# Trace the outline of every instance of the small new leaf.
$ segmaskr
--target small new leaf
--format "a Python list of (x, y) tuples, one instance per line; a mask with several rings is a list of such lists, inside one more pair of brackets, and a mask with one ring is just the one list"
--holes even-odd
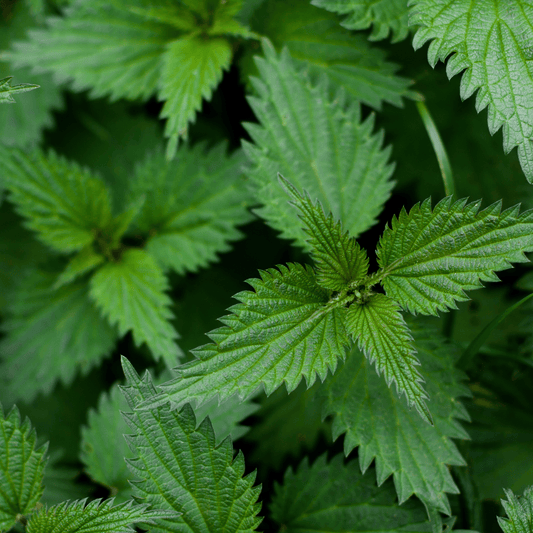
[(43, 507), (30, 518), (26, 529), (27, 533), (101, 533), (105, 531), (115, 533), (134, 533), (133, 523), (154, 524), (156, 519), (169, 516), (170, 512), (149, 510), (147, 505), (136, 505), (132, 501), (113, 506), (113, 499), (103, 501), (99, 499), (89, 502), (85, 499), (72, 502), (67, 501), (49, 508)]
[(179, 336), (169, 321), (173, 316), (169, 308), (171, 301), (164, 291), (168, 288), (167, 279), (152, 257), (145, 250), (135, 249), (126, 249), (118, 260), (106, 263), (90, 279), (90, 296), (108, 319), (112, 325), (117, 325), (121, 337), (131, 330), (136, 345), (140, 346), (145, 341), (156, 358), (162, 358), (169, 367), (175, 366), (182, 353), (175, 341)]
[(345, 289), (351, 284), (365, 277), (368, 270), (368, 259), (365, 251), (360, 248), (355, 239), (351, 238), (348, 232), (343, 230), (340, 221), (335, 221), (331, 213), (326, 215), (320, 203), (314, 203), (305, 191), (303, 196), (290, 182), (278, 174), (279, 179), (287, 192), (294, 200), (294, 205), (300, 210), (302, 219), (306, 226), (304, 230), (308, 233), (312, 256), (316, 263), (318, 284), (325, 288), (337, 291)]
[(424, 380), (416, 368), (420, 363), (415, 355), (416, 351), (410, 331), (400, 312), (400, 306), (395, 302), (383, 294), (373, 294), (369, 300), (362, 304), (353, 303), (350, 307), (347, 314), (347, 329), (371, 364), (375, 365), (378, 374), (382, 373), (389, 387), (394, 380), (399, 394), (404, 393), (410, 406), (414, 406), (422, 418), (432, 425), (432, 418), (424, 400), (429, 398), (421, 383)]
[(525, 489), (523, 496), (519, 498), (515, 496), (512, 490), (505, 490), (507, 500), (501, 500), (503, 506), (507, 514), (508, 518), (497, 517), (499, 525), (505, 533), (530, 533), (533, 529), (533, 486)]
[(22, 424), (18, 410), (14, 407), (6, 416), (0, 403), (0, 531), (9, 531), (19, 518), (32, 512), (39, 500), (43, 492), (43, 473), (46, 462), (45, 457), (47, 446), (36, 447), (36, 435), (27, 418)]
[(410, 312), (436, 315), (439, 310), (457, 309), (455, 302), (469, 300), (464, 291), (482, 287), (482, 281), (500, 281), (494, 272), (510, 268), (512, 263), (528, 262), (523, 252), (533, 251), (533, 211), (529, 210), (519, 214), (519, 205), (502, 211), (500, 201), (478, 212), (480, 201), (467, 204), (466, 198), (452, 203), (451, 197), (440, 201), (432, 211), (430, 199), (414, 206), (408, 214), (403, 208), (398, 218), (394, 217), (390, 226), (384, 232), (377, 249), (378, 262), (381, 268), (381, 282), (389, 296)]
[(348, 340), (344, 325), (345, 309), (339, 307), (331, 309), (327, 307), (329, 292), (318, 285), (312, 268), (296, 264), (290, 264), (260, 272), (261, 278), (248, 280), (254, 291), (244, 291), (234, 296), (240, 303), (230, 308), (231, 314), (220, 319), (224, 326), (207, 334), (215, 343), (202, 346), (192, 351), (198, 359), (176, 368), (177, 378), (161, 386), (163, 391), (154, 398), (149, 399), (142, 407), (152, 407), (170, 402), (175, 408), (192, 401), (201, 404), (217, 395), (221, 401), (236, 393), (242, 398), (250, 397), (262, 384), (268, 396), (284, 382), (289, 392), (295, 389), (304, 376), (309, 387), (315, 382), (317, 374), (323, 382), (329, 370), (334, 371), (339, 359), (344, 360)]
[(156, 392), (148, 371), (141, 380), (127, 359), (122, 358), (123, 369), (129, 385), (122, 388), (132, 412), (123, 415), (134, 434), (126, 437), (129, 445), (138, 458), (128, 461), (131, 471), (139, 480), (133, 482), (136, 497), (158, 508), (175, 511), (174, 518), (158, 522), (158, 530), (173, 533), (221, 533), (252, 533), (262, 520), (257, 517), (261, 505), (257, 503), (260, 487), (254, 487), (255, 474), (244, 475), (244, 459), (241, 452), (234, 458), (234, 451), (230, 439), (226, 439), (217, 447), (213, 429), (208, 418), (197, 428), (195, 416), (189, 404), (180, 412), (170, 410), (169, 405), (149, 410), (138, 410), (139, 402), (146, 402), (155, 397)]
[(13, 95), (30, 91), (40, 87), (39, 85), (29, 84), (21, 84), (14, 86), (10, 84), (12, 77), (8, 77), (0, 80), (0, 103), (15, 103), (15, 98), (14, 100)]
[(19, 149), (0, 147), (0, 171), (6, 186), (10, 192), (10, 198), (19, 213), (27, 219), (26, 226), (36, 232), (41, 241), (60, 252), (71, 252), (80, 250), (95, 241), (98, 229), (103, 228), (112, 220), (110, 195), (103, 181), (86, 170), (51, 151), (46, 155), (39, 150), (34, 150), (27, 154)]

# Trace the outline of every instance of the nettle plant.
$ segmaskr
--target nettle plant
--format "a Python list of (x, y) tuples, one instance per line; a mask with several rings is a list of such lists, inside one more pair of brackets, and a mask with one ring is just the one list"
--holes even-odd
[[(533, 532), (532, 277), (525, 254), (533, 251), (533, 4), (528, 0), (502, 2), (430, 0), (368, 2), (363, 0), (10, 0), (0, 2), (0, 104), (0, 140), (0, 528), (0, 532), (85, 533), (142, 531), (177, 533), (313, 532)], [(419, 48), (427, 42), (430, 67), (445, 61), (448, 78), (462, 72), (459, 86), (442, 82), (443, 72), (431, 72)], [(476, 113), (487, 108), (489, 132), (503, 131), (503, 153)], [(461, 99), (476, 94), (475, 111), (459, 103)], [(232, 294), (237, 301), (221, 319)]]

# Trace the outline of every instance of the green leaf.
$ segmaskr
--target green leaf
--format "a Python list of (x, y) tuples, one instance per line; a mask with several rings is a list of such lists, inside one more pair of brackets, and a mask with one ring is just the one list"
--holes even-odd
[(78, 373), (86, 374), (111, 352), (116, 342), (116, 333), (100, 316), (90, 299), (86, 283), (74, 283), (55, 290), (54, 285), (57, 274), (34, 271), (25, 278), (8, 309), (8, 317), (2, 325), (6, 335), (0, 342), (0, 353), (2, 360), (0, 382), (15, 399), (31, 400), (39, 393), (49, 394), (58, 382), (70, 384)]
[(13, 97), (14, 94), (18, 94), (30, 91), (40, 87), (39, 85), (29, 84), (21, 84), (14, 86), (10, 84), (12, 77), (8, 77), (0, 80), (0, 103), (13, 103), (16, 101)]
[(410, 331), (400, 312), (400, 306), (394, 301), (382, 294), (374, 294), (363, 304), (352, 303), (347, 314), (347, 328), (353, 338), (370, 363), (375, 365), (378, 375), (382, 373), (388, 387), (394, 381), (399, 394), (405, 394), (409, 407), (414, 406), (422, 418), (432, 425), (432, 417), (425, 400), (429, 398), (422, 385), (423, 379), (416, 367), (420, 363), (415, 355), (416, 351)]
[(222, 531), (229, 533), (248, 533), (254, 531), (262, 520), (256, 516), (261, 506), (257, 503), (260, 487), (253, 487), (255, 474), (244, 475), (244, 458), (240, 452), (233, 458), (233, 448), (229, 438), (216, 447), (214, 433), (208, 418), (197, 429), (194, 413), (188, 404), (181, 412), (171, 411), (168, 406), (142, 411), (137, 409), (140, 402), (149, 400), (157, 395), (148, 372), (141, 380), (129, 362), (123, 357), (122, 362), (129, 386), (122, 389), (133, 413), (124, 414), (134, 434), (127, 436), (128, 443), (139, 458), (128, 462), (133, 474), (140, 480), (134, 483), (135, 496), (159, 508), (177, 511), (182, 516), (158, 523), (158, 531), (193, 533), (218, 533)]
[(108, 191), (104, 183), (88, 171), (50, 151), (47, 155), (38, 150), (25, 153), (18, 149), (0, 147), (0, 167), (6, 186), (10, 192), (10, 199), (16, 206), (18, 212), (27, 219), (26, 226), (37, 233), (41, 241), (60, 252), (70, 252), (80, 250), (96, 240), (98, 231), (111, 222), (111, 205)]
[(161, 152), (152, 153), (138, 166), (128, 185), (130, 199), (144, 197), (145, 201), (132, 229), (132, 233), (147, 241), (146, 249), (164, 269), (171, 269), (180, 274), (206, 266), (217, 259), (217, 253), (230, 250), (229, 243), (241, 237), (241, 233), (234, 227), (251, 219), (246, 207), (252, 201), (242, 178), (243, 153), (239, 151), (227, 156), (225, 143), (208, 150), (202, 144), (191, 147), (185, 145), (181, 146), (175, 159), (168, 163)]
[(344, 449), (346, 456), (357, 446), (360, 467), (364, 473), (375, 458), (377, 482), (380, 486), (392, 473), (400, 505), (414, 493), (428, 505), (450, 515), (450, 509), (446, 494), (459, 492), (450, 474), (448, 465), (465, 465), (464, 461), (451, 438), (469, 438), (457, 419), (469, 419), (467, 414), (457, 397), (468, 395), (468, 389), (459, 383), (464, 375), (455, 369), (454, 362), (459, 356), (459, 350), (447, 342), (437, 331), (425, 324), (418, 326), (416, 322), (409, 324), (413, 334), (418, 357), (424, 369), (425, 387), (431, 400), (431, 409), (434, 425), (429, 425), (414, 411), (409, 409), (405, 402), (374, 370), (360, 351), (355, 348), (347, 357), (345, 365), (318, 391), (324, 402), (323, 415), (333, 415), (333, 436), (334, 440), (345, 432)]
[(287, 192), (294, 200), (293, 204), (301, 213), (301, 217), (306, 226), (304, 230), (310, 237), (308, 241), (312, 250), (312, 256), (317, 266), (317, 281), (322, 287), (336, 291), (340, 291), (347, 288), (351, 283), (359, 281), (366, 276), (368, 269), (368, 259), (366, 253), (347, 232), (343, 232), (340, 221), (335, 221), (331, 213), (327, 216), (319, 202), (314, 203), (307, 193), (302, 194), (288, 181), (278, 174), (282, 184)]
[[(384, 51), (369, 44), (366, 35), (357, 35), (340, 26), (337, 16), (310, 4), (309, 0), (292, 0), (288, 2), (281, 0), (268, 0), (255, 12), (251, 25), (253, 30), (269, 38), (279, 50), (286, 46), (297, 65), (303, 70), (308, 72), (314, 80), (324, 76), (328, 78), (334, 93), (342, 86), (349, 97), (362, 102), (377, 110), (381, 109), (383, 101), (401, 107), (404, 97), (419, 99), (419, 95), (409, 89), (412, 82), (408, 79), (397, 75), (398, 65), (387, 61)], [(252, 74), (251, 50), (244, 60), (245, 72)]]
[(15, 407), (5, 416), (1, 403), (0, 405), (0, 531), (7, 531), (13, 526), (19, 518), (32, 512), (39, 500), (43, 492), (42, 480), (46, 461), (44, 457), (47, 446), (36, 447), (36, 434), (27, 418), (22, 422), (18, 411)]
[(413, 41), (415, 51), (431, 39), (428, 51), (428, 62), (434, 67), (439, 59), (444, 62), (451, 53), (446, 70), (449, 78), (464, 71), (460, 91), (463, 101), (479, 89), (476, 98), (476, 108), (479, 113), (488, 106), (488, 125), (491, 136), (503, 126), (503, 143), (505, 154), (517, 146), (520, 163), (528, 181), (533, 183), (533, 86), (531, 82), (533, 74), (533, 61), (530, 36), (533, 32), (533, 15), (530, 4), (521, 0), (511, 0), (502, 5), (498, 2), (490, 3), (483, 0), (464, 1), (444, 0), (415, 0), (411, 3), (409, 23), (420, 26)]
[(105, 263), (90, 279), (90, 296), (111, 324), (117, 326), (120, 335), (124, 336), (127, 332), (132, 331), (134, 342), (138, 346), (145, 342), (156, 358), (164, 360), (167, 365), (174, 366), (182, 355), (181, 351), (175, 341), (179, 336), (168, 320), (174, 317), (169, 309), (172, 300), (164, 293), (168, 287), (167, 279), (152, 257), (146, 251), (138, 249), (126, 249), (116, 261)]
[(533, 529), (533, 487), (529, 487), (524, 492), (523, 496), (519, 499), (515, 496), (511, 490), (504, 490), (508, 501), (502, 500), (502, 504), (507, 514), (508, 518), (497, 517), (499, 525), (505, 533), (530, 533)]
[(285, 474), (282, 486), (276, 483), (271, 510), (273, 519), (282, 525), (282, 531), (289, 533), (313, 533), (317, 531), (325, 533), (355, 533), (362, 532), (389, 533), (393, 532), (416, 533), (430, 530), (424, 507), (418, 502), (412, 501), (399, 507), (391, 481), (378, 488), (372, 476), (362, 475), (355, 461), (351, 461), (344, 465), (342, 455), (337, 455), (328, 463), (325, 453), (310, 466), (306, 457), (294, 473), (290, 467)]
[(102, 393), (98, 402), (97, 410), (92, 409), (88, 411), (87, 426), (82, 426), (81, 430), (82, 440), (80, 450), (80, 458), (85, 466), (85, 471), (92, 480), (105, 486), (110, 490), (111, 496), (117, 497), (117, 501), (121, 502), (131, 499), (132, 490), (128, 480), (132, 478), (125, 459), (134, 457), (122, 435), (128, 432), (128, 427), (123, 418), (120, 411), (128, 411), (128, 405), (116, 384), (111, 388), (109, 393)]
[(519, 214), (519, 205), (502, 211), (500, 201), (479, 212), (480, 201), (467, 204), (467, 198), (452, 203), (451, 197), (440, 201), (432, 211), (430, 199), (414, 206), (409, 213), (403, 208), (398, 218), (394, 217), (390, 227), (386, 228), (377, 250), (381, 281), (388, 295), (412, 313), (435, 314), (440, 310), (457, 309), (455, 302), (469, 300), (464, 291), (482, 287), (482, 281), (500, 281), (494, 272), (510, 268), (512, 263), (522, 263), (528, 261), (523, 252), (533, 251), (533, 210)]
[(170, 138), (169, 155), (174, 156), (179, 136), (187, 139), (188, 123), (194, 121), (196, 113), (201, 107), (202, 99), (210, 100), (213, 90), (220, 82), (224, 70), (228, 70), (231, 62), (232, 51), (229, 41), (223, 38), (205, 38), (193, 36), (174, 41), (168, 47), (163, 59), (163, 65), (161, 77), (160, 99), (165, 101), (161, 114), (161, 118), (168, 118), (165, 129), (165, 135)]
[(361, 30), (373, 27), (369, 40), (378, 40), (385, 39), (391, 34), (393, 44), (404, 39), (408, 36), (408, 9), (406, 0), (382, 0), (375, 2), (368, 0), (312, 0), (312, 4), (317, 6), (342, 15), (348, 15), (341, 25), (350, 30)]
[[(392, 188), (391, 176), (393, 167), (387, 163), (391, 149), (382, 149), (382, 134), (372, 135), (373, 115), (361, 124), (358, 104), (346, 104), (342, 91), (335, 100), (329, 98), (327, 85), (323, 80), (318, 86), (311, 85), (306, 75), (295, 68), (287, 49), (278, 56), (268, 42), (264, 41), (265, 58), (257, 58), (257, 64), (261, 74), (261, 80), (255, 79), (254, 83), (258, 96), (248, 99), (261, 125), (245, 124), (255, 144), (245, 143), (244, 147), (254, 166), (247, 172), (256, 187), (256, 198), (265, 205), (257, 212), (285, 238), (296, 240), (300, 246), (306, 246), (307, 238), (295, 211), (287, 209), (285, 194), (275, 178), (278, 172), (288, 177), (298, 190), (306, 190), (312, 199), (318, 199), (326, 212), (332, 212), (334, 218), (342, 220), (344, 229), (355, 238), (374, 224)], [(350, 157), (338, 157), (339, 150)]]
[(70, 283), (80, 277), (92, 271), (106, 261), (103, 255), (96, 252), (92, 246), (87, 246), (81, 250), (74, 256), (69, 261), (67, 265), (56, 281), (55, 288), (57, 288)]
[(304, 376), (309, 387), (315, 382), (317, 374), (323, 382), (330, 368), (333, 373), (339, 359), (344, 359), (348, 341), (344, 325), (344, 308), (331, 309), (327, 308), (329, 292), (317, 285), (314, 273), (311, 268), (296, 264), (260, 271), (261, 278), (248, 280), (254, 291), (244, 291), (234, 296), (240, 302), (230, 308), (231, 314), (219, 320), (225, 325), (207, 334), (215, 342), (197, 348), (193, 352), (198, 359), (176, 368), (177, 378), (163, 385), (161, 394), (146, 403), (145, 408), (170, 402), (174, 408), (189, 402), (197, 402), (199, 406), (217, 395), (221, 401), (237, 393), (241, 399), (251, 396), (262, 384), (268, 396), (284, 382), (289, 392), (295, 389)]
[(105, 531), (116, 533), (132, 533), (136, 530), (132, 527), (134, 523), (155, 524), (155, 519), (169, 514), (161, 511), (149, 511), (147, 505), (135, 505), (132, 501), (113, 506), (113, 499), (103, 501), (99, 499), (89, 502), (85, 499), (72, 502), (67, 501), (50, 508), (43, 507), (30, 518), (26, 529), (27, 533), (101, 533)]

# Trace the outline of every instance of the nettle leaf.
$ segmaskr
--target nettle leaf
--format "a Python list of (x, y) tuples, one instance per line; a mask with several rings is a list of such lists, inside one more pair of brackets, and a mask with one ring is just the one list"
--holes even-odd
[(313, 258), (315, 262), (317, 271), (317, 281), (322, 287), (336, 291), (341, 291), (351, 284), (365, 277), (368, 270), (368, 258), (365, 251), (360, 248), (355, 239), (351, 238), (348, 232), (343, 231), (340, 221), (335, 221), (331, 213), (326, 215), (320, 203), (314, 203), (307, 193), (302, 194), (289, 182), (279, 175), (280, 180), (286, 191), (295, 201), (293, 205), (300, 210), (301, 217), (306, 226), (305, 230), (308, 234)]
[(522, 263), (528, 261), (523, 252), (533, 251), (533, 211), (529, 210), (519, 214), (519, 205), (502, 211), (500, 201), (479, 212), (480, 201), (467, 204), (467, 198), (452, 203), (451, 197), (440, 201), (432, 210), (430, 199), (414, 206), (409, 213), (403, 208), (398, 218), (394, 217), (390, 226), (384, 232), (377, 249), (378, 262), (381, 268), (381, 282), (387, 294), (412, 313), (435, 314), (440, 310), (456, 309), (456, 302), (469, 300), (464, 291), (482, 287), (482, 281), (500, 281), (494, 272), (510, 268), (512, 263)]
[(357, 446), (360, 467), (364, 473), (375, 459), (377, 481), (380, 486), (392, 473), (400, 505), (414, 493), (428, 505), (450, 515), (450, 507), (446, 494), (459, 492), (450, 474), (448, 465), (465, 465), (464, 461), (451, 438), (469, 438), (457, 419), (468, 420), (468, 415), (461, 404), (457, 401), (458, 397), (470, 395), (468, 389), (459, 382), (463, 376), (453, 365), (461, 353), (449, 343), (434, 329), (425, 324), (411, 322), (411, 326), (418, 357), (424, 369), (425, 388), (430, 399), (430, 405), (434, 425), (429, 425), (413, 410), (409, 409), (405, 401), (376, 373), (362, 353), (356, 348), (347, 356), (345, 365), (317, 392), (324, 400), (323, 415), (333, 415), (333, 436), (334, 440), (345, 432), (344, 449), (346, 456)]
[(46, 464), (45, 455), (47, 446), (36, 447), (36, 434), (27, 418), (22, 423), (18, 410), (14, 407), (6, 416), (0, 403), (0, 531), (7, 531), (14, 525), (20, 517), (31, 513), (37, 504), (43, 492), (43, 472)]
[(46, 155), (38, 149), (25, 154), (20, 149), (0, 147), (0, 169), (6, 186), (10, 192), (10, 199), (15, 205), (18, 212), (27, 219), (26, 226), (37, 233), (40, 240), (59, 252), (70, 252), (80, 250), (96, 240), (98, 230), (106, 227), (112, 220), (110, 199), (108, 191), (103, 181), (75, 163), (67, 160), (51, 151)]
[(318, 286), (313, 269), (297, 264), (290, 264), (260, 272), (261, 278), (248, 280), (254, 291), (243, 291), (235, 296), (239, 303), (230, 308), (231, 314), (220, 319), (224, 326), (207, 334), (215, 342), (197, 348), (193, 352), (198, 359), (176, 368), (177, 378), (161, 386), (162, 392), (142, 406), (150, 407), (170, 402), (174, 408), (189, 402), (196, 402), (200, 405), (217, 395), (221, 401), (236, 394), (242, 399), (251, 396), (262, 384), (268, 396), (284, 382), (289, 392), (295, 389), (304, 376), (309, 387), (315, 382), (317, 374), (323, 382), (329, 369), (334, 372), (338, 359), (344, 359), (348, 340), (344, 325), (345, 308), (328, 309), (329, 291)]
[(8, 77), (0, 80), (0, 103), (14, 103), (15, 101), (12, 95), (31, 91), (39, 87), (39, 85), (29, 84), (10, 85), (12, 77)]
[(193, 121), (203, 98), (209, 99), (231, 61), (232, 47), (226, 35), (253, 36), (230, 17), (240, 3), (223, 1), (211, 2), (206, 0), (185, 6), (181, 3), (168, 3), (162, 6), (149, 6), (142, 0), (115, 0), (111, 2), (99, 0), (87, 4), (84, 0), (75, 0), (64, 12), (64, 17), (50, 17), (46, 19), (47, 28), (31, 31), (28, 40), (15, 43), (7, 56), (15, 66), (31, 66), (35, 72), (53, 72), (58, 82), (71, 81), (74, 91), (90, 89), (92, 97), (110, 96), (114, 100), (125, 98), (132, 100), (139, 98), (147, 99), (155, 94), (165, 102), (161, 114), (161, 118), (168, 118), (165, 135), (170, 138), (168, 153), (170, 157), (174, 155), (179, 137), (187, 137), (188, 123)]
[(415, 355), (416, 351), (411, 333), (400, 312), (400, 306), (393, 300), (382, 294), (374, 294), (365, 302), (361, 304), (353, 303), (350, 307), (347, 314), (347, 328), (361, 350), (370, 363), (375, 365), (378, 375), (382, 373), (389, 387), (394, 380), (398, 392), (405, 394), (408, 404), (415, 407), (422, 418), (428, 423), (432, 423), (431, 415), (425, 401), (428, 397), (422, 385), (423, 379), (416, 367), (420, 363)]
[[(308, 0), (292, 0), (288, 3), (281, 0), (268, 0), (254, 14), (251, 23), (254, 30), (270, 39), (278, 50), (286, 46), (297, 65), (314, 78), (327, 77), (334, 91), (342, 87), (348, 96), (377, 110), (381, 109), (383, 101), (401, 107), (404, 98), (420, 98), (417, 94), (409, 89), (412, 81), (397, 74), (399, 66), (386, 60), (386, 55), (383, 50), (370, 45), (366, 36), (355, 34), (341, 27), (337, 16), (313, 5)], [(251, 57), (245, 57), (245, 71), (251, 71)]]
[(523, 495), (520, 499), (515, 496), (511, 490), (505, 490), (507, 501), (502, 499), (502, 504), (507, 514), (508, 518), (497, 517), (499, 525), (505, 533), (529, 533), (533, 528), (533, 487), (530, 487), (525, 490)]
[(164, 269), (171, 269), (180, 274), (206, 266), (217, 259), (217, 254), (230, 250), (229, 243), (242, 237), (236, 226), (249, 221), (251, 217), (247, 210), (251, 200), (242, 177), (243, 154), (239, 150), (230, 155), (226, 155), (226, 145), (222, 143), (208, 151), (202, 143), (191, 147), (185, 145), (181, 146), (174, 160), (167, 162), (161, 152), (150, 154), (136, 169), (128, 184), (130, 198), (134, 199), (142, 196), (146, 199), (134, 223), (131, 233), (147, 240), (146, 249)]
[(54, 285), (57, 273), (33, 271), (24, 280), (14, 295), (2, 328), (6, 335), (0, 342), (0, 355), (2, 362), (0, 367), (1, 383), (13, 398), (30, 401), (39, 393), (49, 394), (58, 382), (69, 385), (78, 374), (85, 375), (111, 353), (117, 339), (117, 334), (100, 315), (90, 299), (87, 283), (76, 283), (56, 289)]
[(123, 368), (129, 384), (123, 391), (130, 407), (135, 412), (124, 415), (134, 435), (127, 435), (128, 442), (138, 458), (128, 462), (132, 472), (140, 480), (134, 482), (134, 492), (137, 497), (158, 508), (173, 510), (181, 515), (172, 519), (158, 522), (157, 531), (201, 533), (211, 532), (246, 533), (254, 531), (262, 520), (257, 517), (260, 507), (257, 501), (261, 487), (253, 487), (255, 473), (244, 475), (244, 458), (240, 451), (234, 459), (231, 439), (225, 439), (220, 445), (216, 446), (214, 433), (208, 418), (197, 428), (194, 413), (189, 405), (179, 412), (170, 410), (168, 406), (147, 410), (138, 410), (139, 403), (148, 401), (157, 395), (148, 372), (141, 380), (128, 361), (123, 358)]
[[(329, 97), (327, 84), (323, 81), (314, 87), (306, 75), (296, 69), (287, 49), (278, 56), (271, 45), (264, 41), (265, 58), (257, 58), (257, 64), (262, 77), (253, 81), (258, 95), (248, 99), (261, 124), (245, 124), (255, 144), (244, 143), (244, 148), (254, 165), (247, 173), (255, 185), (257, 199), (265, 205), (257, 212), (285, 238), (296, 240), (299, 245), (308, 248), (306, 234), (302, 229), (296, 210), (287, 210), (286, 195), (275, 178), (278, 172), (288, 177), (299, 190), (306, 190), (312, 200), (318, 199), (326, 212), (332, 212), (334, 218), (342, 220), (343, 227), (355, 238), (374, 224), (392, 188), (391, 175), (394, 167), (388, 163), (390, 148), (382, 149), (382, 133), (373, 136), (373, 116), (361, 123), (359, 106), (354, 103), (346, 104), (342, 91), (334, 101)], [(350, 157), (338, 157), (339, 150)]]
[(148, 510), (148, 505), (136, 505), (131, 501), (113, 506), (114, 500), (94, 500), (88, 503), (86, 499), (72, 502), (67, 501), (49, 508), (43, 507), (30, 518), (26, 529), (27, 533), (99, 533), (106, 531), (117, 533), (132, 533), (136, 530), (132, 527), (134, 523), (154, 524), (156, 519), (169, 514), (161, 511)]
[(56, 288), (69, 284), (78, 278), (92, 271), (105, 262), (105, 257), (101, 254), (95, 251), (93, 246), (89, 245), (81, 250), (74, 256), (70, 259), (62, 273), (58, 277), (55, 284)]
[[(2, 120), (0, 120), (0, 141), (7, 146), (17, 146), (22, 147), (40, 142), (43, 129), (52, 125), (53, 121), (52, 110), (62, 108), (62, 99), (60, 89), (49, 74), (33, 74), (30, 69), (16, 67), (6, 59), (0, 62), (0, 83), (7, 81), (3, 78), (13, 77), (17, 80), (23, 80), (32, 83), (24, 86), (18, 85), (17, 89), (24, 91), (31, 90), (30, 87), (41, 87), (41, 89), (30, 93), (16, 100), (18, 105), (2, 106)], [(31, 12), (28, 2), (14, 2), (9, 4), (9, 17), (0, 16), (0, 50), (7, 50), (14, 40), (24, 38), (28, 30), (36, 25), (37, 19)], [(0, 89), (0, 101), (7, 94)], [(4, 1), (1, 6), (7, 5)]]
[(533, 85), (531, 81), (533, 74), (533, 60), (530, 36), (533, 32), (533, 8), (530, 2), (519, 0), (511, 0), (502, 5), (498, 2), (489, 4), (483, 0), (464, 1), (444, 0), (412, 0), (410, 11), (410, 24), (420, 25), (413, 41), (415, 51), (431, 39), (428, 51), (428, 61), (433, 67), (439, 59), (444, 62), (449, 55), (453, 54), (447, 64), (447, 73), (449, 78), (465, 70), (461, 82), (461, 98), (466, 99), (479, 89), (476, 98), (476, 108), (478, 112), (488, 107), (488, 124), (490, 133), (494, 134), (503, 124), (503, 143), (505, 154), (517, 146), (520, 163), (528, 181), (533, 183)]
[(172, 366), (176, 364), (182, 353), (175, 341), (179, 336), (169, 321), (173, 316), (169, 308), (172, 300), (164, 293), (168, 288), (168, 282), (165, 276), (152, 257), (146, 251), (138, 249), (125, 249), (117, 260), (104, 264), (90, 279), (90, 296), (112, 325), (116, 325), (121, 336), (132, 331), (134, 342), (138, 346), (145, 342), (156, 358), (162, 358), (168, 366)]
[(81, 431), (82, 438), (80, 450), (80, 458), (85, 466), (85, 471), (92, 480), (105, 486), (110, 490), (111, 495), (121, 502), (131, 499), (132, 490), (129, 481), (131, 475), (126, 463), (126, 458), (134, 458), (123, 436), (128, 431), (128, 427), (123, 418), (121, 411), (128, 411), (128, 405), (117, 384), (116, 385), (111, 388), (109, 393), (102, 393), (98, 401), (97, 410), (89, 410), (87, 420), (87, 426), (82, 426)]
[(342, 455), (337, 455), (328, 463), (325, 453), (310, 466), (306, 457), (295, 472), (289, 467), (284, 477), (283, 484), (276, 484), (271, 509), (273, 519), (282, 525), (282, 531), (289, 533), (308, 533), (319, 531), (326, 533), (351, 533), (364, 532), (387, 533), (399, 531), (406, 533), (416, 533), (430, 530), (424, 507), (420, 502), (412, 501), (399, 506), (392, 483), (388, 482), (380, 487), (376, 486), (375, 481), (371, 475), (362, 476), (355, 460), (343, 465)]
[(373, 27), (369, 40), (378, 40), (385, 39), (391, 34), (392, 42), (398, 42), (406, 38), (409, 32), (408, 27), (408, 9), (406, 0), (382, 0), (375, 2), (368, 0), (311, 0), (314, 5), (342, 15), (349, 15), (342, 21), (342, 26), (351, 30), (361, 30)]

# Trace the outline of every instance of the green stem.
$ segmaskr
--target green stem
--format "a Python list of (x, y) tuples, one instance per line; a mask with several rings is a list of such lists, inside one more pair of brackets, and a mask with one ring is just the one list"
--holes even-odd
[(431, 142), (437, 158), (444, 184), (445, 194), (448, 196), (454, 195), (455, 189), (453, 175), (451, 165), (443, 143), (435, 123), (432, 118), (427, 107), (424, 102), (418, 101), (416, 105), (423, 122), (426, 130)]
[(463, 370), (468, 370), (471, 366), (475, 357), (482, 346), (486, 341), (492, 332), (506, 317), (523, 304), (533, 297), (533, 293), (532, 293), (511, 306), (493, 320), (476, 336), (463, 353), (456, 365)]

